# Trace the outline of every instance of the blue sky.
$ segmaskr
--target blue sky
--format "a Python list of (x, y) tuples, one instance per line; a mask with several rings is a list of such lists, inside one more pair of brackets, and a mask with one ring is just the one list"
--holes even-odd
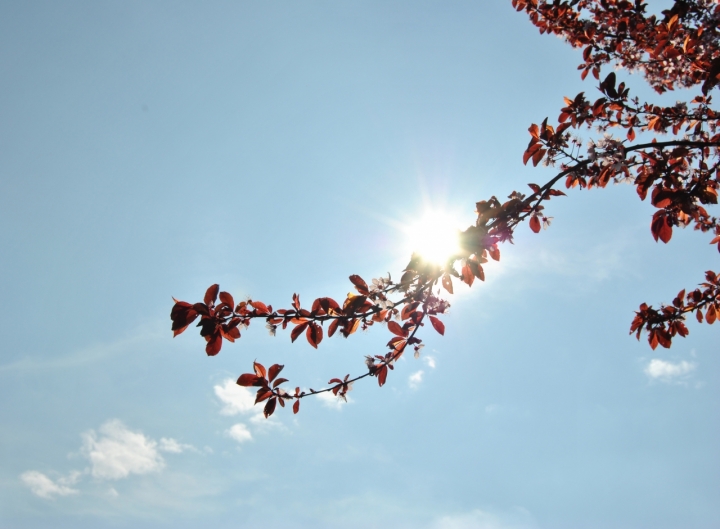
[[(470, 224), (475, 201), (546, 181), (553, 172), (521, 165), (530, 123), (557, 116), (563, 97), (596, 90), (575, 69), (580, 56), (556, 38), (543, 36), (505, 2), (415, 2), (45, 2), (0, 4), (0, 265), (2, 353), (0, 367), (0, 526), (18, 528), (216, 527), (501, 529), (718, 527), (720, 362), (713, 328), (690, 322), (691, 336), (657, 352), (627, 334), (637, 305), (667, 301), (717, 266), (717, 251), (695, 232), (677, 230), (669, 246), (655, 244), (648, 229), (652, 206), (640, 202), (630, 185), (572, 194), (548, 204), (553, 226), (537, 235), (522, 226), (485, 283), (453, 295), (444, 338), (427, 329), (422, 358), (402, 360), (381, 389), (372, 380), (357, 384), (345, 406), (334, 400), (305, 400), (297, 417), (283, 409), (265, 422), (232, 381), (254, 361), (283, 364), (292, 385), (321, 388), (330, 377), (363, 371), (363, 355), (381, 353), (388, 334), (382, 330), (324, 341), (318, 351), (283, 334), (271, 338), (261, 324), (250, 327), (239, 342), (208, 359), (195, 332), (171, 339), (171, 296), (196, 302), (215, 281), (233, 294), (287, 307), (295, 291), (306, 301), (325, 295), (343, 298), (353, 272), (368, 279), (401, 270), (408, 256), (403, 228), (430, 206), (445, 209)], [(630, 78), (632, 91), (651, 98), (639, 79)]]

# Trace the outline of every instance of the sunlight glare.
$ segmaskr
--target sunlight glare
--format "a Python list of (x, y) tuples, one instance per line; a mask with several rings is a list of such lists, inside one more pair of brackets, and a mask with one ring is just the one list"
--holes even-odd
[(427, 210), (422, 216), (404, 230), (407, 236), (409, 251), (421, 255), (426, 260), (443, 266), (449, 257), (460, 252), (459, 241), (459, 234), (462, 223), (455, 217), (447, 212), (435, 210)]

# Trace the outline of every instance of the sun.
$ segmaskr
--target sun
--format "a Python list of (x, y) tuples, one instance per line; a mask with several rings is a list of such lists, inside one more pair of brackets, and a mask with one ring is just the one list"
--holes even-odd
[(425, 260), (442, 266), (447, 262), (448, 258), (461, 252), (459, 241), (459, 236), (462, 223), (457, 217), (446, 211), (428, 209), (418, 218), (404, 228), (409, 252), (420, 254)]

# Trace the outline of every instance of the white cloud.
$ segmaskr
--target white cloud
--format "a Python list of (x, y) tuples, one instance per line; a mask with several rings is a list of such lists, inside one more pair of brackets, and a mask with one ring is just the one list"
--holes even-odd
[(226, 379), (219, 385), (214, 385), (214, 391), (219, 400), (223, 403), (223, 407), (219, 412), (224, 415), (233, 415), (251, 413), (261, 413), (261, 407), (255, 408), (254, 402), (256, 397), (248, 388), (237, 385), (233, 379)]
[(343, 399), (339, 397), (332, 394), (332, 392), (324, 392), (316, 395), (316, 399), (317, 397), (323, 405), (332, 409), (339, 410), (346, 404), (352, 402), (352, 399), (347, 394), (346, 396), (347, 402)]
[(683, 361), (676, 363), (665, 361), (658, 359), (652, 359), (645, 368), (646, 375), (652, 379), (664, 381), (670, 381), (687, 375), (696, 369), (696, 364), (691, 362)]
[(468, 513), (446, 516), (438, 519), (434, 525), (434, 529), (529, 529), (537, 527), (531, 520), (530, 517), (525, 509), (518, 508), (516, 513), (501, 516), (480, 510), (474, 510)]
[(19, 477), (25, 485), (30, 488), (32, 493), (42, 498), (48, 499), (52, 499), (56, 496), (65, 496), (78, 493), (79, 491), (68, 486), (76, 481), (80, 474), (73, 471), (71, 478), (59, 479), (58, 482), (55, 482), (43, 473), (36, 471), (26, 471)]
[(172, 438), (164, 438), (164, 437), (160, 439), (158, 449), (163, 452), (174, 453), (178, 454), (188, 450), (197, 451), (193, 445), (187, 444), (183, 444)]
[[(140, 432), (131, 431), (120, 421), (116, 419), (107, 421), (96, 431), (92, 430), (81, 434), (83, 441), (80, 453), (90, 461), (90, 467), (82, 471), (74, 470), (67, 475), (54, 480), (40, 472), (31, 470), (20, 475), (21, 481), (37, 496), (50, 499), (55, 497), (76, 494), (80, 491), (72, 487), (85, 475), (89, 474), (98, 479), (105, 480), (115, 480), (125, 478), (132, 474), (144, 474), (162, 470), (166, 464), (158, 450), (178, 454), (189, 450), (200, 452), (190, 444), (183, 444), (172, 438), (161, 438), (159, 443)], [(105, 494), (110, 497), (117, 497), (118, 493), (112, 486)]]
[(417, 389), (422, 381), (424, 373), (422, 370), (420, 370), (410, 375), (408, 379), (408, 383), (411, 389)]
[(83, 435), (83, 453), (89, 460), (91, 464), (91, 473), (94, 477), (102, 479), (121, 479), (133, 474), (144, 474), (159, 471), (164, 467), (164, 461), (157, 449), (157, 443), (140, 432), (134, 432), (126, 428), (120, 420), (110, 420), (99, 428), (99, 437), (93, 429)]
[(498, 412), (500, 408), (499, 405), (495, 404), (489, 404), (485, 406), (485, 412), (488, 414), (493, 414)]
[(252, 436), (245, 424), (241, 423), (237, 423), (230, 428), (226, 433), (232, 438), (239, 443), (241, 443), (252, 440)]
[(430, 356), (427, 356), (423, 357), (424, 362), (425, 361), (429, 368), (433, 369), (436, 368), (436, 363), (434, 357)]

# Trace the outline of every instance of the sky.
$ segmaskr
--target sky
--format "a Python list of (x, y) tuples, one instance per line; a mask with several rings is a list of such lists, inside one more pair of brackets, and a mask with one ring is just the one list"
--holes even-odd
[[(342, 299), (351, 288), (348, 275), (397, 277), (409, 258), (406, 229), (431, 208), (471, 224), (475, 202), (549, 180), (553, 169), (522, 166), (529, 125), (558, 115), (563, 96), (598, 93), (576, 70), (581, 55), (556, 38), (542, 35), (508, 2), (433, 1), (283, 2), (1, 2), (0, 16), (0, 334), (0, 528), (184, 528), (213, 527), (488, 529), (713, 528), (719, 525), (720, 366), (715, 329), (689, 321), (690, 336), (656, 351), (627, 333), (635, 310), (642, 301), (658, 305), (702, 281), (705, 269), (717, 269), (718, 253), (703, 234), (676, 230), (669, 245), (655, 243), (648, 229), (653, 208), (627, 186), (570, 193), (547, 204), (553, 226), (537, 235), (522, 225), (483, 284), (456, 288), (443, 337), (424, 328), (422, 356), (401, 360), (380, 389), (373, 378), (356, 383), (346, 404), (332, 398), (304, 399), (298, 415), (285, 408), (266, 421), (234, 380), (254, 362), (284, 364), (289, 386), (324, 388), (329, 378), (364, 372), (364, 355), (384, 353), (388, 332), (382, 329), (324, 340), (317, 351), (283, 332), (272, 338), (258, 321), (211, 359), (194, 329), (172, 339), (169, 316), (173, 297), (195, 303), (213, 282), (235, 295), (287, 308), (294, 292), (306, 303), (322, 295)], [(640, 79), (619, 73), (635, 94), (657, 101)]]

